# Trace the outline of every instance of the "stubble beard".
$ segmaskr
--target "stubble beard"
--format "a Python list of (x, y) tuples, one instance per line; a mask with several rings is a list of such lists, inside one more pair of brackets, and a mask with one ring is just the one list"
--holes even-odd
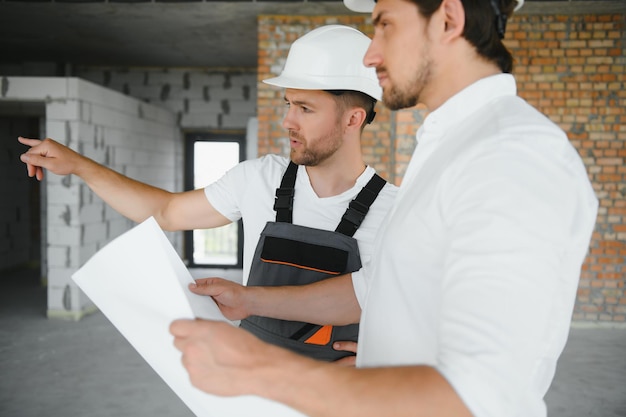
[(299, 165), (310, 166), (317, 166), (331, 157), (342, 146), (342, 138), (338, 124), (336, 124), (330, 132), (314, 141), (314, 145), (308, 146), (306, 140), (295, 132), (290, 132), (290, 136), (301, 141), (304, 145), (302, 150), (291, 149), (290, 157), (293, 162)]
[(422, 57), (423, 61), (411, 78), (407, 82), (400, 85), (396, 84), (392, 84), (387, 88), (383, 90), (383, 103), (391, 110), (399, 110), (416, 106), (420, 102), (420, 98), (425, 87), (429, 84), (431, 76), (431, 60), (424, 50)]

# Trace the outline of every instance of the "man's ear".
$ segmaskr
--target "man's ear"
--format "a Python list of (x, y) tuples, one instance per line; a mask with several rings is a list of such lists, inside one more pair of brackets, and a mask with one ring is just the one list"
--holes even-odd
[(445, 23), (444, 39), (451, 40), (458, 37), (462, 37), (465, 24), (465, 11), (461, 0), (442, 0), (440, 8), (442, 12)]
[(347, 127), (357, 127), (359, 130), (364, 123), (367, 117), (367, 113), (363, 108), (359, 107), (355, 107), (346, 112), (349, 117)]

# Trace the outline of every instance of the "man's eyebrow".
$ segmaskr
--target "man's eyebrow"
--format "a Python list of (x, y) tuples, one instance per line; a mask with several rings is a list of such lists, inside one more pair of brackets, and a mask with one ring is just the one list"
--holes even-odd
[(377, 26), (379, 23), (382, 17), (384, 16), (385, 12), (384, 10), (380, 12), (372, 19), (372, 24), (373, 26)]
[(285, 96), (283, 97), (285, 102), (290, 103), (296, 105), (312, 106), (311, 105), (311, 103), (306, 101), (298, 100), (290, 100)]

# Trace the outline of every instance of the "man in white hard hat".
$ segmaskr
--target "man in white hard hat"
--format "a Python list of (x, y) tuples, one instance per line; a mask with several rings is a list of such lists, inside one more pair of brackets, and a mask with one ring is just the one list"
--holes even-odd
[[(376, 69), (386, 105), (394, 110), (422, 103), (431, 111), (417, 133), (417, 145), (394, 204), (377, 237), (371, 265), (358, 273), (368, 278), (353, 281), (361, 310), (337, 309), (326, 313), (323, 322), (341, 321), (361, 313), (357, 368), (335, 367), (292, 355), (260, 342), (227, 325), (205, 321), (176, 321), (170, 327), (192, 382), (201, 389), (221, 395), (254, 394), (282, 402), (310, 416), (407, 416), (546, 417), (544, 396), (552, 380), (558, 358), (566, 341), (580, 272), (594, 226), (598, 203), (581, 159), (562, 130), (516, 95), (511, 56), (502, 43), (507, 20), (516, 5), (515, 0), (377, 0), (344, 0), (360, 10), (371, 10), (375, 33), (363, 62)], [(294, 304), (300, 307), (300, 317), (315, 321), (315, 302), (341, 296), (329, 290), (338, 277), (308, 287), (267, 289), (229, 287), (218, 283), (205, 287), (230, 314), (257, 314), (288, 319)]]
[[(291, 158), (273, 155), (243, 162), (225, 174), (223, 178), (205, 188), (187, 192), (171, 193), (131, 179), (93, 161), (48, 138), (43, 141), (20, 138), (20, 142), (32, 147), (20, 158), (27, 164), (29, 175), (41, 179), (45, 168), (59, 175), (75, 174), (82, 178), (97, 195), (125, 216), (139, 223), (152, 215), (165, 230), (182, 230), (214, 228), (243, 218), (244, 226), (244, 282), (254, 286), (308, 284), (331, 276), (356, 271), (371, 257), (374, 237), (395, 196), (396, 187), (387, 183), (363, 162), (360, 139), (363, 128), (374, 119), (374, 106), (382, 93), (373, 68), (365, 68), (361, 60), (370, 42), (369, 38), (354, 28), (338, 25), (329, 25), (309, 32), (292, 44), (284, 69), (280, 75), (264, 82), (285, 89), (284, 99), (288, 109), (282, 125), (289, 131)], [(327, 326), (294, 321), (285, 321), (256, 316), (244, 319), (241, 326), (265, 340), (318, 359), (353, 363), (358, 330), (358, 317), (343, 326)], [(348, 276), (343, 285), (352, 285)]]

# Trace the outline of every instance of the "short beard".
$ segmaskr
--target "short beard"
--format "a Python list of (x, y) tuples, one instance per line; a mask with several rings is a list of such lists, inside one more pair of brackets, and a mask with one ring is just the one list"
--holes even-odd
[(383, 102), (387, 108), (394, 111), (413, 107), (420, 103), (420, 97), (425, 87), (430, 83), (431, 73), (431, 61), (426, 50), (421, 50), (423, 60), (421, 65), (413, 75), (413, 77), (407, 82), (406, 86), (392, 85), (387, 89), (383, 91)]
[(403, 90), (394, 86), (387, 90), (383, 90), (383, 101), (386, 107), (393, 111), (399, 110), (412, 107), (418, 104), (418, 94), (411, 94), (407, 93)]
[[(323, 139), (325, 147), (307, 148), (305, 149), (299, 154), (291, 150), (291, 160), (298, 165), (311, 166), (317, 166), (335, 154), (340, 147), (343, 141), (341, 137), (339, 125), (336, 125), (334, 129)], [(289, 134), (297, 138), (300, 137), (296, 134)], [(316, 144), (320, 143), (319, 139)]]

